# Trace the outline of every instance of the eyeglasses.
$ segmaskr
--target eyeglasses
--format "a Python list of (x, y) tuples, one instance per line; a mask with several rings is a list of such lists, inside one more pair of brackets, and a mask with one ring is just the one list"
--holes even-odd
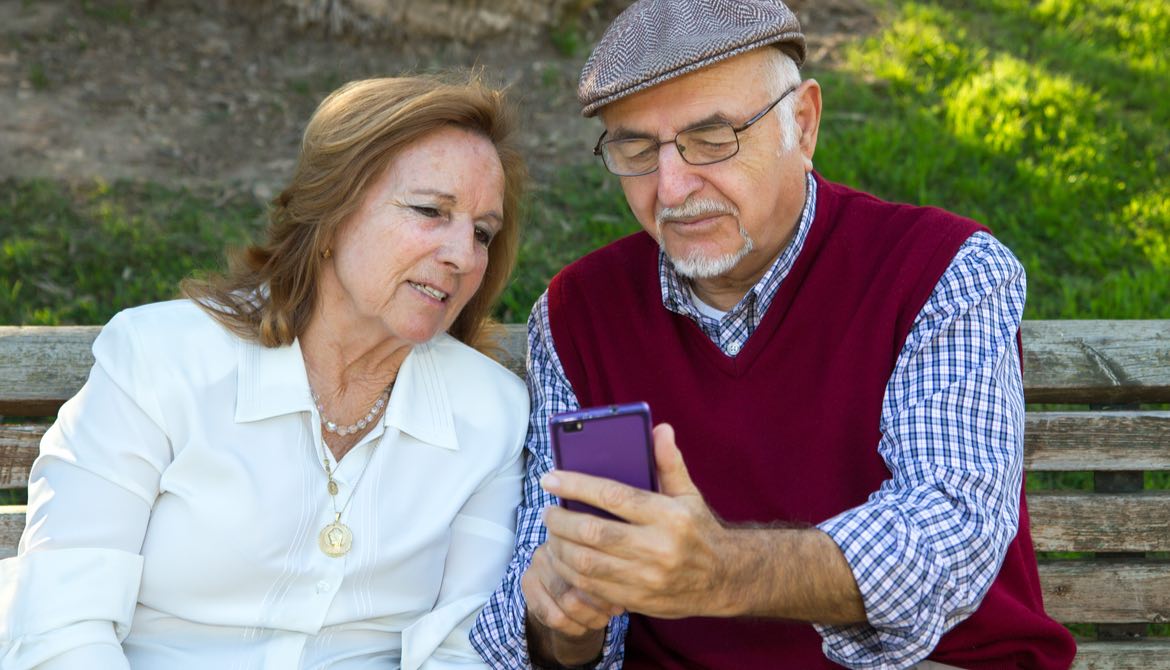
[(601, 135), (592, 153), (602, 157), (606, 168), (612, 173), (619, 176), (640, 176), (655, 172), (658, 168), (659, 149), (664, 144), (673, 143), (684, 161), (692, 165), (708, 165), (726, 160), (737, 154), (740, 148), (738, 134), (746, 130), (765, 116), (778, 104), (799, 87), (798, 85), (790, 88), (769, 105), (740, 126), (736, 127), (727, 122), (721, 122), (699, 126), (681, 131), (671, 140), (664, 142), (654, 138), (630, 138), (605, 140), (606, 132)]

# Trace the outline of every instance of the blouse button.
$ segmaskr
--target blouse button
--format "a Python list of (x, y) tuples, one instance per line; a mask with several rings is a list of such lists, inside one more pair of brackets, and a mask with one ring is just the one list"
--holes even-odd
[(322, 580), (317, 583), (317, 593), (320, 594), (325, 592), (329, 590), (330, 586), (327, 581)]

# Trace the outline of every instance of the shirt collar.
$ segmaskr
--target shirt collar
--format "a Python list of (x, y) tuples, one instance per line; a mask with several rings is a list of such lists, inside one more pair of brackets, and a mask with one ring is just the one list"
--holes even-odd
[[(400, 368), (383, 422), (386, 427), (393, 427), (423, 442), (451, 450), (459, 450), (453, 411), (439, 359), (435, 348), (441, 338), (450, 338), (445, 334), (440, 334), (430, 342), (415, 346)], [(313, 402), (298, 340), (287, 346), (269, 348), (250, 341), (239, 340), (238, 355), (238, 383), (235, 421), (250, 422), (313, 409)]]
[(299, 341), (294, 341), (291, 345), (276, 347), (266, 347), (252, 341), (240, 339), (238, 343), (238, 382), (235, 421), (240, 422), (250, 422), (301, 411), (311, 411), (313, 404)]
[(442, 369), (439, 350), (451, 337), (443, 332), (428, 342), (415, 347), (404, 361), (398, 373), (385, 420), (387, 427), (395, 427), (421, 441), (454, 451), (460, 450), (456, 434), (453, 408), (447, 390), (447, 382)]

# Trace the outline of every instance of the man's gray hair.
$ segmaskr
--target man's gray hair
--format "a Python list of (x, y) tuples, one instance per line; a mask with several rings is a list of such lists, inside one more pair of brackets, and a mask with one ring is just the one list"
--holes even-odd
[[(802, 81), (802, 77), (795, 61), (785, 53), (777, 49), (773, 49), (774, 53), (768, 60), (765, 84), (770, 100), (779, 97), (790, 88), (799, 85)], [(781, 148), (786, 151), (794, 148), (798, 140), (798, 130), (795, 115), (797, 95), (790, 95), (780, 102), (775, 109), (781, 132)]]

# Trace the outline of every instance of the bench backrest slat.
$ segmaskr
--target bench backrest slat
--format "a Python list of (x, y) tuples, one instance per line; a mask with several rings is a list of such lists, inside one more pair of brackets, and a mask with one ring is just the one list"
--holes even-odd
[(1108, 564), (1083, 561), (1041, 563), (1040, 567), (1046, 611), (1059, 621), (1072, 622), (1123, 623), (1165, 620), (1170, 616), (1170, 563), (1153, 561), (1127, 562)]
[(18, 542), (25, 525), (25, 506), (8, 506), (0, 505), (0, 559), (6, 558), (15, 555)]
[(1028, 497), (1029, 515), (1032, 522), (1032, 536), (1036, 551), (1069, 552), (1170, 552), (1170, 491), (1147, 491), (1123, 494), (1107, 494), (1086, 492), (1046, 491), (1030, 493)]
[[(1025, 321), (1022, 328), (1025, 347), (1025, 391), (1029, 402), (1060, 403), (1170, 403), (1170, 320), (1164, 321)], [(84, 381), (93, 362), (89, 348), (101, 327), (26, 327), (0, 326), (0, 403), (0, 415), (49, 415), (66, 399), (72, 396)], [(502, 328), (503, 348), (508, 354), (508, 366), (519, 373), (523, 371), (524, 325), (510, 324)]]
[(1129, 470), (1162, 471), (1170, 470), (1170, 411), (1150, 411), (1027, 412), (1025, 422), (1025, 465), (1030, 470), (1057, 471), (1125, 471)]
[(1103, 321), (1099, 320), (1074, 321), (1054, 320), (1050, 321), (1025, 321), (1022, 327), (1024, 350), (1025, 392), (1029, 403), (1170, 403), (1170, 320)]
[(1120, 642), (1078, 642), (1078, 654), (1071, 670), (1170, 670), (1170, 640), (1144, 640), (1139, 639)]
[[(1031, 412), (1026, 415), (1025, 465), (1029, 470), (1046, 471), (1127, 471), (1131, 470), (1170, 471), (1170, 456), (1166, 453), (1170, 441), (1170, 411), (1149, 411), (1145, 412)], [(24, 487), (42, 435), (48, 426), (41, 424), (0, 425), (0, 489)]]

